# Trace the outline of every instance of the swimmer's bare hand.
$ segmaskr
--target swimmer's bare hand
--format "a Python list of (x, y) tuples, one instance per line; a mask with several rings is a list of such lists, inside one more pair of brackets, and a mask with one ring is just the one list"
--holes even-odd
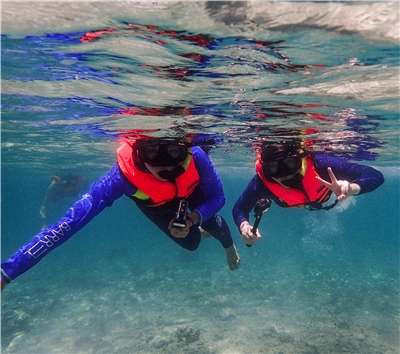
[(186, 226), (183, 228), (179, 228), (173, 227), (173, 225), (174, 219), (172, 219), (169, 224), (168, 228), (170, 231), (171, 235), (177, 238), (185, 238), (189, 233), (191, 224), (190, 220), (186, 220)]
[(360, 191), (360, 186), (354, 183), (350, 183), (345, 180), (338, 180), (332, 171), (330, 167), (328, 167), (328, 172), (331, 182), (331, 183), (319, 177), (315, 177), (320, 183), (332, 191), (336, 196), (339, 201), (343, 200), (349, 197), (358, 194)]
[(252, 232), (253, 227), (247, 221), (243, 221), (240, 225), (240, 230), (242, 237), (243, 242), (248, 245), (252, 245), (258, 241), (262, 237), (257, 229), (256, 234)]

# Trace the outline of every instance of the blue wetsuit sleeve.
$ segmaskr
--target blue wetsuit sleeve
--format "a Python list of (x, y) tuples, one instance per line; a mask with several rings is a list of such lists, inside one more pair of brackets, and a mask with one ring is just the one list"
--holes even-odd
[(200, 177), (199, 187), (204, 197), (204, 202), (195, 209), (199, 216), (199, 224), (204, 222), (216, 214), (224, 205), (226, 200), (225, 197), (222, 184), (218, 174), (208, 156), (200, 147), (193, 147), (193, 156), (196, 168)]
[(232, 210), (232, 214), (234, 221), (238, 228), (240, 228), (240, 224), (244, 221), (249, 221), (250, 213), (254, 207), (258, 199), (263, 198), (273, 198), (272, 194), (262, 181), (260, 177), (256, 174), (250, 181), (244, 190), (235, 203)]
[[(333, 172), (338, 180), (346, 180), (351, 183), (355, 183), (359, 185), (361, 189), (359, 194), (370, 192), (379, 187), (384, 182), (384, 178), (381, 172), (369, 166), (361, 165), (354, 163), (349, 163), (346, 159), (328, 155), (321, 153), (316, 153), (313, 157), (315, 168), (320, 177), (330, 182), (327, 168), (331, 167)], [(243, 221), (249, 221), (249, 215), (252, 209), (255, 205), (258, 199), (263, 198), (269, 198), (275, 201), (278, 205), (283, 206), (279, 200), (264, 184), (259, 176), (255, 175), (249, 183), (234, 205), (232, 212), (233, 218), (238, 228)]]
[(359, 185), (361, 189), (359, 194), (367, 193), (372, 191), (379, 187), (384, 182), (384, 178), (381, 172), (369, 166), (349, 162), (344, 158), (327, 155), (323, 153), (316, 153), (313, 158), (316, 172), (325, 180), (330, 181), (329, 175), (326, 168), (330, 167), (338, 180), (345, 180), (351, 183), (354, 183)]
[(5, 262), (1, 265), (1, 277), (7, 284), (31, 268), (52, 250), (61, 245), (80, 230), (105, 208), (111, 206), (115, 200), (119, 198), (124, 194), (130, 195), (136, 192), (137, 188), (127, 180), (120, 170), (116, 163), (109, 172), (103, 176), (96, 182), (91, 185), (88, 192), (81, 196), (60, 220), (38, 234), (22, 247)]

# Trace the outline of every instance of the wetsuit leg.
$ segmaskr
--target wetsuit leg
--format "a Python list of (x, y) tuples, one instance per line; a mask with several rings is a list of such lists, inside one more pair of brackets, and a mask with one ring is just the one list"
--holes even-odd
[(139, 208), (145, 216), (149, 219), (162, 231), (171, 239), (179, 245), (184, 248), (190, 251), (196, 250), (200, 244), (201, 238), (200, 230), (196, 227), (192, 227), (189, 234), (184, 238), (177, 238), (173, 236), (168, 228), (169, 222), (173, 219), (175, 211), (177, 210), (178, 205), (177, 203), (175, 209), (171, 206), (148, 207), (139, 203), (136, 203)]
[[(233, 240), (231, 236), (230, 230), (228, 225), (222, 216), (217, 214), (204, 222), (201, 226), (204, 230), (210, 233), (216, 239), (221, 242), (222, 246), (226, 249), (233, 245)], [(196, 188), (192, 194), (188, 197), (189, 202), (189, 206), (191, 210), (196, 209), (205, 199), (203, 194), (200, 189), (201, 188)]]
[(228, 225), (222, 216), (216, 214), (201, 225), (203, 229), (211, 234), (216, 239), (221, 242), (222, 246), (226, 249), (233, 245), (233, 240), (231, 236), (230, 230)]

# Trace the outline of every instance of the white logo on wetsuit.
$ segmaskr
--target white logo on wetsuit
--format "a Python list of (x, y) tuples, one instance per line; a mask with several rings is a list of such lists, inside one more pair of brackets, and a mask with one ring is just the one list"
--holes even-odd
[(222, 227), (222, 218), (218, 215), (216, 215), (215, 218), (217, 223), (220, 228)]

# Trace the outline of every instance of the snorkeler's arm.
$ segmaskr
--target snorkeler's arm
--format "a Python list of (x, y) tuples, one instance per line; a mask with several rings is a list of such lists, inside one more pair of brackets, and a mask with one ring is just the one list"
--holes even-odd
[(262, 198), (271, 197), (266, 194), (267, 190), (259, 176), (256, 174), (250, 181), (244, 190), (235, 203), (232, 212), (233, 219), (239, 230), (242, 223), (245, 221), (249, 222), (249, 215), (251, 211), (254, 207), (258, 199)]
[(225, 197), (221, 181), (214, 167), (207, 154), (199, 147), (192, 147), (193, 155), (196, 167), (200, 177), (199, 186), (206, 200), (194, 210), (198, 217), (197, 223), (200, 225), (221, 210), (225, 203)]
[(380, 186), (384, 182), (384, 178), (381, 172), (369, 166), (355, 163), (349, 163), (346, 159), (323, 154), (324, 153), (316, 153), (314, 159), (315, 169), (322, 179), (326, 181), (332, 182), (328, 169), (330, 167), (333, 174), (337, 181), (346, 181), (349, 183), (350, 195), (357, 195), (371, 192)]
[(111, 170), (96, 182), (92, 184), (88, 192), (83, 195), (68, 211), (64, 217), (38, 234), (16, 252), (6, 262), (2, 263), (1, 272), (2, 288), (4, 283), (9, 283), (23, 273), (30, 269), (54, 249), (62, 244), (75, 234), (81, 229), (105, 208), (111, 206), (115, 200), (119, 198), (124, 194), (130, 195), (136, 193), (136, 189), (121, 173), (116, 163)]
[(258, 175), (256, 174), (250, 181), (244, 190), (235, 203), (232, 210), (232, 214), (234, 221), (237, 226), (239, 231), (242, 236), (242, 240), (246, 245), (250, 246), (261, 239), (261, 235), (258, 229), (254, 232), (254, 227), (250, 223), (249, 215), (251, 211), (255, 206), (257, 202), (260, 198), (266, 198), (268, 193), (268, 189), (267, 189)]
[(53, 177), (50, 184), (47, 189), (46, 192), (46, 194), (41, 206), (40, 213), (42, 219), (45, 219), (46, 217), (46, 209), (48, 204), (54, 197), (57, 191), (57, 182)]

